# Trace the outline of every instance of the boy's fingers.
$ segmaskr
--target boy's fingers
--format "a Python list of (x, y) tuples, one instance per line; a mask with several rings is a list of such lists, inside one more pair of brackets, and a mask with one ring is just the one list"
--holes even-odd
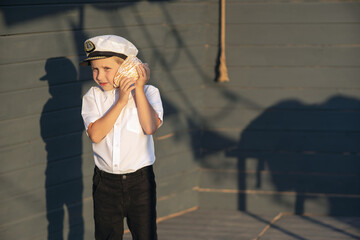
[(150, 79), (150, 69), (147, 63), (144, 63), (143, 66), (145, 71), (145, 75), (149, 77), (147, 78)]
[(144, 78), (147, 82), (150, 78), (150, 70), (148, 66), (149, 65), (145, 63), (143, 64), (142, 64), (138, 66), (137, 65), (137, 69), (139, 76), (139, 77)]
[(137, 73), (138, 71), (139, 76), (144, 77), (144, 71), (142, 66), (140, 65), (136, 67), (137, 69)]
[(146, 62), (143, 66), (146, 72), (149, 72), (150, 70), (149, 66)]
[(122, 86), (123, 89), (126, 90), (135, 82), (131, 80), (127, 80), (129, 81), (124, 82)]
[(121, 86), (125, 86), (127, 83), (132, 82), (135, 80), (132, 78), (125, 77), (121, 79), (120, 84)]
[(136, 88), (135, 84), (134, 84), (130, 86), (129, 91), (129, 92), (135, 89)]

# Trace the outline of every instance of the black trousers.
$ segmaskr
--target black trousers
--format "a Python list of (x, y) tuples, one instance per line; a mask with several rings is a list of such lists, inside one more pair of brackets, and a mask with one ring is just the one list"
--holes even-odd
[(95, 220), (95, 240), (122, 240), (124, 229), (124, 218), (126, 217), (128, 226), (134, 240), (157, 240), (156, 219), (156, 187), (155, 178), (152, 166), (147, 166), (133, 173), (127, 174), (112, 174), (99, 170), (96, 166), (94, 171), (93, 182), (94, 220)]

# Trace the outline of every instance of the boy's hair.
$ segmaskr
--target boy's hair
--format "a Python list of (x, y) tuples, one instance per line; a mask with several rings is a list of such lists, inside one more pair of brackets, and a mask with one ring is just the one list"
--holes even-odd
[[(116, 56), (111, 56), (113, 57), (109, 57), (107, 58), (112, 58), (117, 64), (121, 65), (125, 60), (121, 58)], [(91, 65), (91, 63), (93, 60), (89, 60), (89, 65)], [(104, 59), (103, 57), (102, 59)], [(97, 59), (93, 59), (95, 60)]]
[(113, 58), (117, 63), (121, 65), (125, 60), (122, 58), (115, 56)]

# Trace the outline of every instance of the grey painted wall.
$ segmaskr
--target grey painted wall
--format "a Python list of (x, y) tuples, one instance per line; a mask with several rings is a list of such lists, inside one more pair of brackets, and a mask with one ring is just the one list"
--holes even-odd
[(1, 1), (0, 18), (1, 37), (0, 59), (1, 139), (1, 178), (4, 186), (1, 191), (1, 239), (63, 239), (93, 239), (91, 184), (93, 165), (90, 142), (84, 132), (80, 112), (82, 95), (94, 84), (89, 69), (78, 67), (78, 61), (84, 58), (83, 43), (86, 38), (101, 34), (115, 34), (123, 36), (134, 42), (140, 50), (139, 57), (149, 63), (152, 71), (151, 83), (160, 89), (165, 109), (165, 123), (155, 136), (157, 152), (156, 171), (158, 186), (158, 216), (162, 217), (198, 206), (197, 192), (192, 189), (197, 185), (199, 169), (196, 160), (200, 147), (201, 114), (202, 86), (213, 74), (205, 72), (205, 61), (208, 50), (206, 44), (210, 30), (217, 27), (218, 5), (216, 1), (105, 1), (52, 1)]
[(332, 214), (359, 214), (360, 96), (359, 92), (360, 60), (360, 3), (351, 1), (227, 1), (227, 58), (230, 80), (227, 84), (214, 83), (218, 50), (219, 2), (215, 0), (131, 1), (92, 1), (50, 0), (17, 1), (3, 0), (0, 4), (0, 68), (1, 132), (0, 143), (1, 179), (4, 186), (1, 191), (1, 239), (63, 239), (92, 239), (93, 233), (91, 182), (93, 167), (90, 142), (84, 132), (80, 113), (81, 97), (93, 83), (88, 69), (79, 67), (77, 62), (84, 57), (83, 41), (92, 36), (102, 34), (122, 35), (135, 43), (140, 49), (140, 58), (150, 64), (152, 84), (160, 89), (165, 109), (165, 123), (155, 136), (157, 159), (155, 166), (158, 186), (158, 216), (162, 217), (198, 206), (204, 208), (227, 208), (258, 213), (290, 212)]
[(257, 214), (275, 214), (281, 211), (300, 214), (360, 215), (360, 110), (360, 2), (335, 1), (227, 1), (227, 60), (229, 71), (230, 83), (222, 85), (210, 83), (205, 88), (203, 106), (204, 131), (202, 137), (201, 177), (198, 188), (199, 193), (199, 205), (204, 208), (222, 208), (235, 209)]

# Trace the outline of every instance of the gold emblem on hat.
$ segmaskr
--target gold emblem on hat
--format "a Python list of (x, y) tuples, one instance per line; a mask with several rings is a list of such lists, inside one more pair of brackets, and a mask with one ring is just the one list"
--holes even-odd
[(87, 40), (84, 45), (84, 46), (86, 53), (89, 53), (95, 50), (95, 46), (94, 43), (89, 40)]

